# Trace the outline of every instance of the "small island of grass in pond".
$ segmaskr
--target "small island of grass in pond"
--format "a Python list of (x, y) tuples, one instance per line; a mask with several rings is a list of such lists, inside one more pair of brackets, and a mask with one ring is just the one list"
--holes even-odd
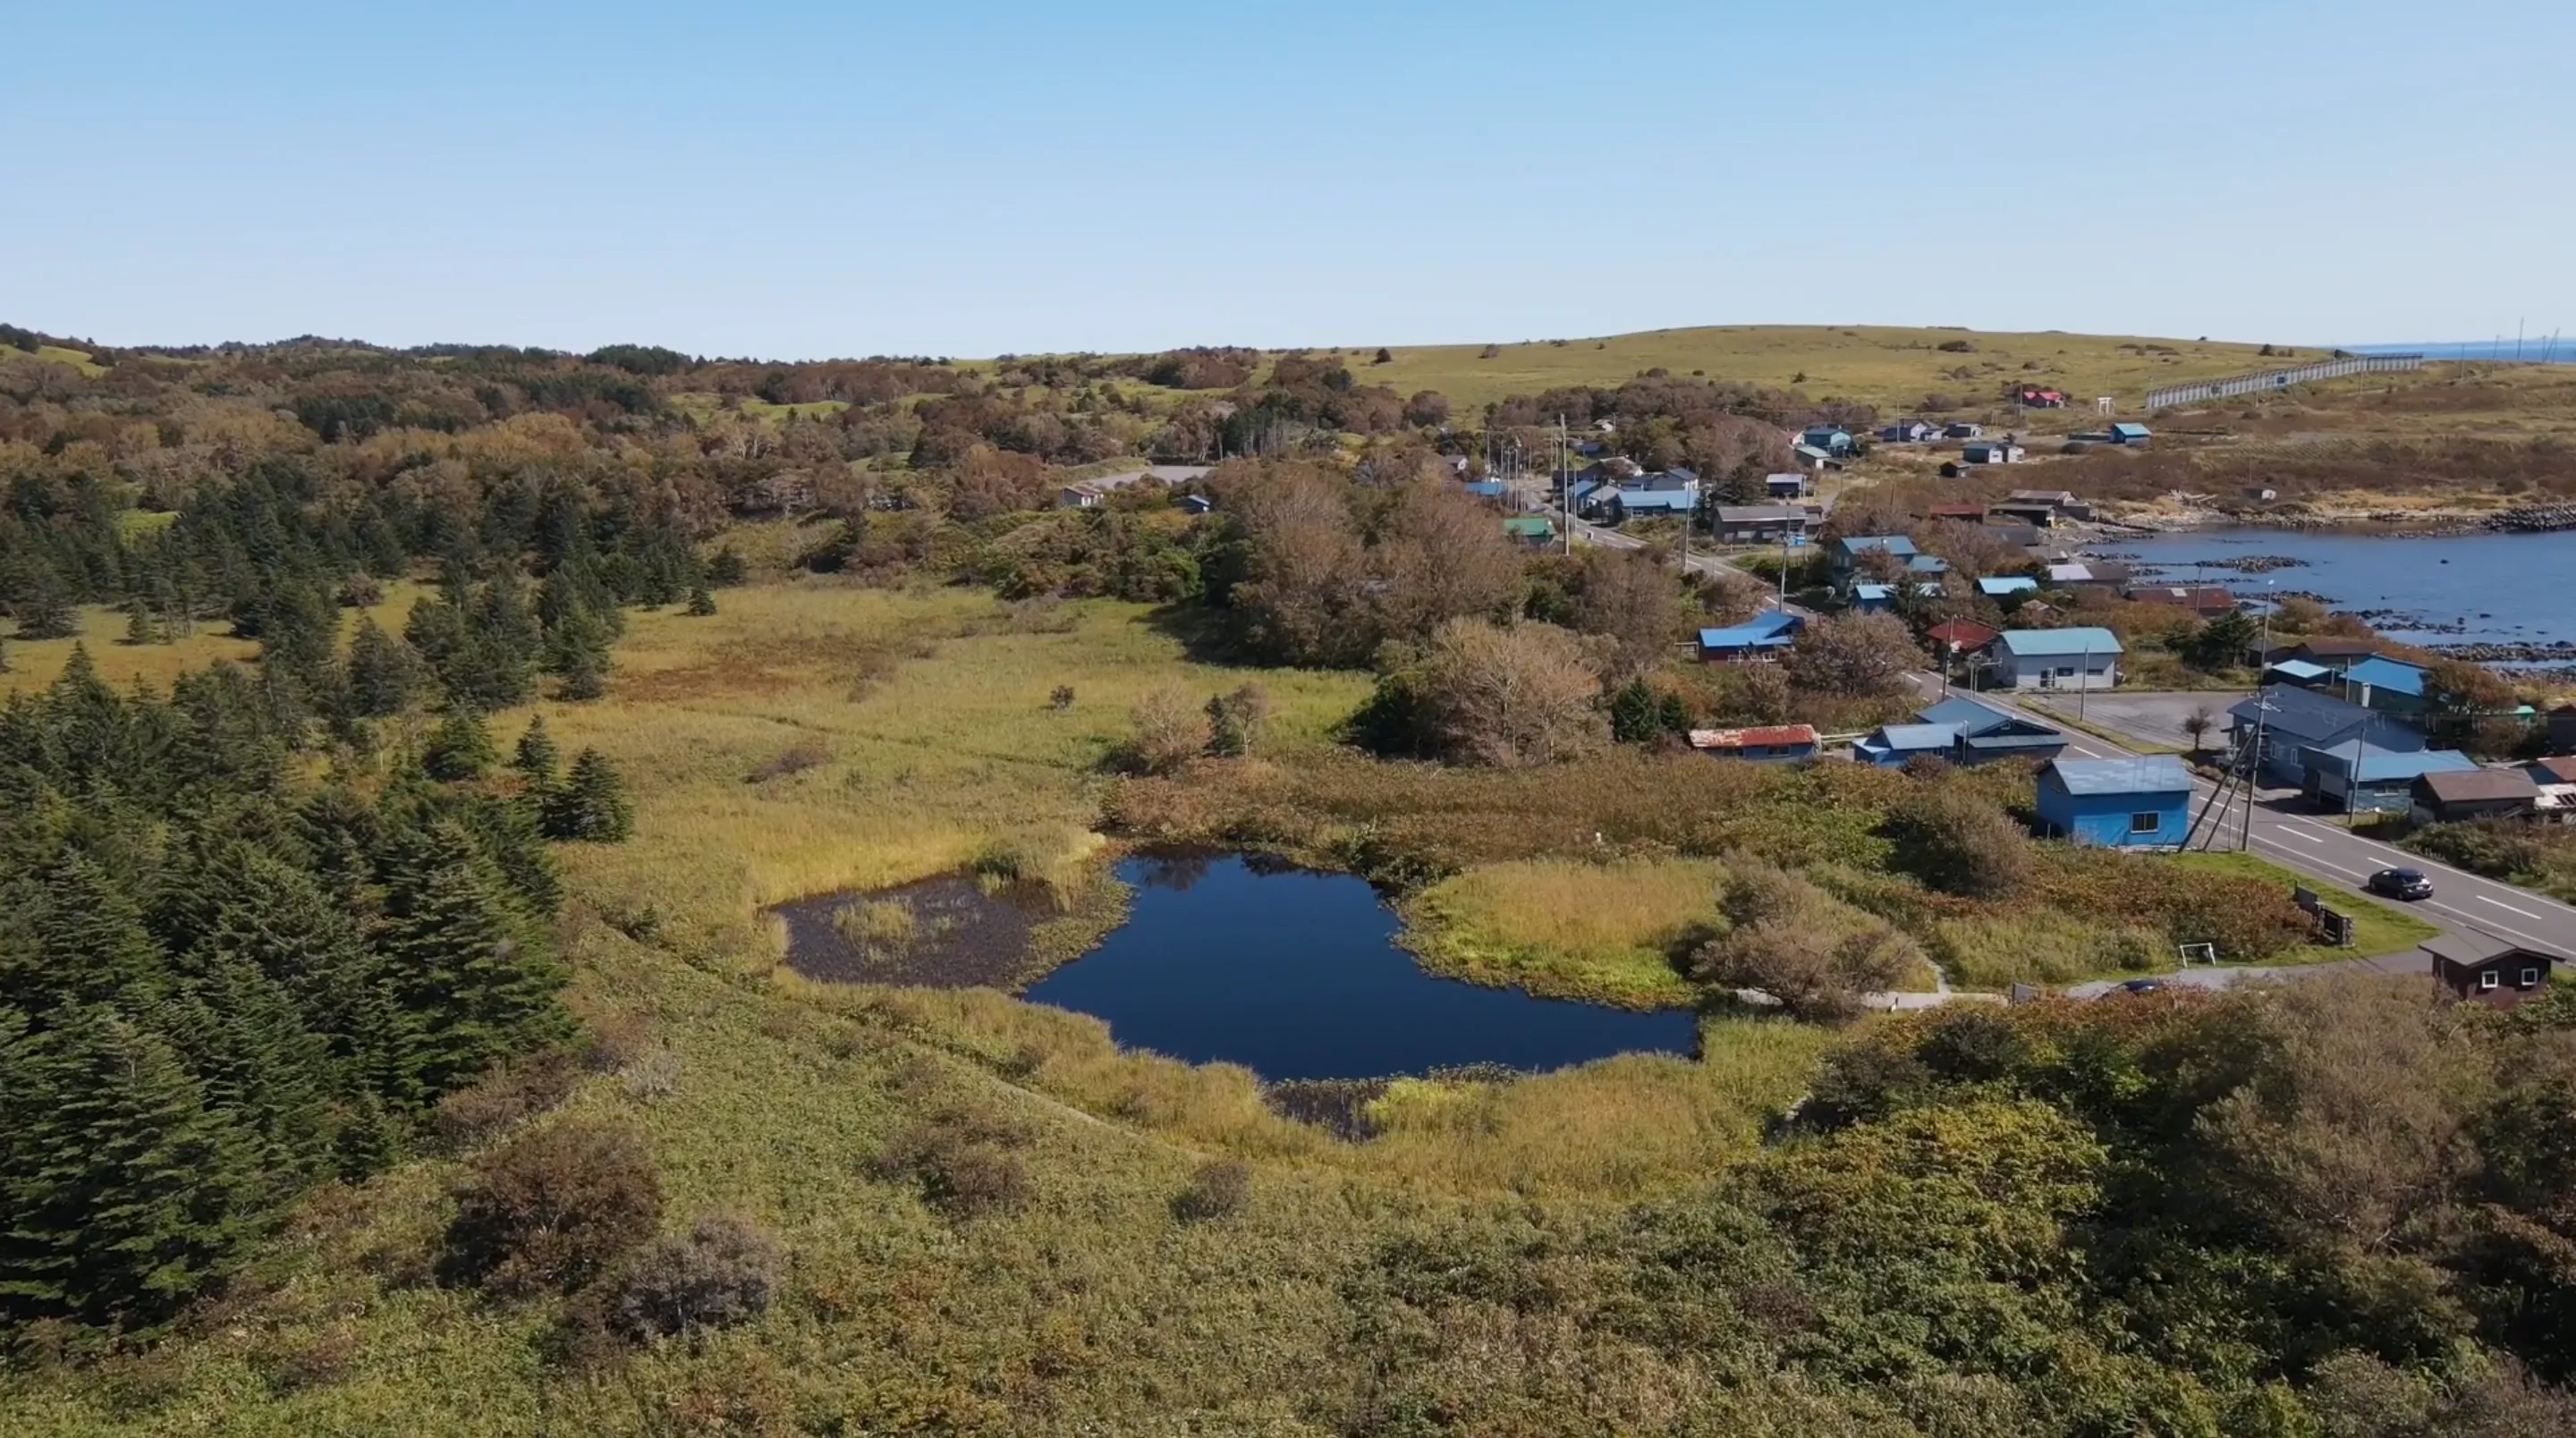
[(1632, 1051), (1692, 1052), (1697, 1035), (1689, 1011), (1641, 1013), (1546, 999), (1434, 977), (1396, 944), (1398, 917), (1363, 880), (1235, 855), (1142, 857), (1120, 865), (1119, 876), (1138, 887), (1130, 919), (1092, 953), (1032, 985), (1025, 998), (1103, 1017), (1119, 1043), (1189, 1061), (1241, 1063), (1271, 1082), (1410, 1074), (1483, 1063), (1539, 1072)]

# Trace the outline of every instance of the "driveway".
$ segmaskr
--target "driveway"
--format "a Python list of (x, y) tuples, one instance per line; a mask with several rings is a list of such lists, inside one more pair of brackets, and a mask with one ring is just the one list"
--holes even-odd
[[(2211, 742), (2218, 743), (2228, 726), (2227, 711), (2252, 691), (2144, 692), (2117, 690), (2085, 694), (2082, 704), (2082, 718), (2086, 723), (2116, 732), (2146, 748), (2185, 751), (2193, 745), (2184, 723), (2192, 713), (2204, 709), (2212, 716)], [(2070, 693), (2024, 694), (2015, 696), (2030, 706), (2074, 717), (2077, 712), (2077, 699)]]
[[(2230, 967), (2203, 967), (2150, 976), (2165, 985), (2220, 989), (2263, 980), (2300, 978), (2345, 972), (2422, 976), (2430, 974), (2430, 958), (2419, 950), (2407, 950), (2385, 955), (2296, 966), (2249, 965)], [(2100, 980), (2069, 986), (2064, 992), (2074, 999), (2095, 999), (2110, 993), (2129, 980)]]

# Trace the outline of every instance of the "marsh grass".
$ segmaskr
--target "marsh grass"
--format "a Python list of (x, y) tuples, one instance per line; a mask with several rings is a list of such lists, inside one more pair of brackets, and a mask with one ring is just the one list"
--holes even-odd
[(1426, 890), (1401, 905), (1406, 924), (1401, 940), (1431, 971), (1476, 982), (1522, 988), (1534, 993), (1642, 1008), (1689, 1006), (1698, 995), (1676, 966), (1692, 946), (1722, 926), (1715, 896), (1724, 871), (1714, 860), (1637, 856), (1600, 864), (1569, 860), (1529, 860), (1471, 868)]
[(922, 933), (923, 926), (911, 905), (901, 898), (881, 900), (859, 900), (844, 905), (833, 912), (832, 927), (847, 943), (867, 949), (900, 952), (907, 950)]

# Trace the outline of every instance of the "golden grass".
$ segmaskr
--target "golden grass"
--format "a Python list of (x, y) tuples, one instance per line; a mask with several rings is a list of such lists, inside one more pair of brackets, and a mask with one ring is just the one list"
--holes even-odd
[(1606, 864), (1544, 859), (1478, 866), (1428, 889), (1405, 904), (1406, 944), (1434, 971), (1477, 982), (1525, 988), (1533, 992), (1641, 1007), (1688, 1006), (1697, 994), (1673, 969), (1668, 955), (1692, 930), (1719, 926), (1716, 892), (1724, 871), (1711, 860), (1633, 857)]
[[(1349, 362), (1362, 383), (1384, 383), (1407, 395), (1426, 388), (1444, 393), (1461, 415), (1474, 416), (1485, 403), (1569, 385), (1614, 386), (1657, 366), (1679, 377), (1703, 370), (1708, 378), (1864, 400), (1890, 410), (1913, 408), (1929, 391), (1954, 394), (1979, 410), (1997, 402), (2004, 384), (2026, 382), (2066, 390), (2089, 417), (2095, 395), (2115, 396), (2126, 413), (2137, 411), (2148, 388), (2257, 370), (2275, 362), (2258, 358), (2259, 345), (2199, 340), (1875, 326), (1722, 326), (1655, 331), (1566, 342), (1504, 342), (1496, 359), (1481, 359), (1482, 344), (1393, 347), (1391, 364), (1370, 364), (1374, 348), (1361, 348)], [(1936, 346), (1964, 339), (1976, 347), (1972, 353), (1945, 353)], [(1972, 372), (1968, 379), (1950, 377), (1961, 366)]]

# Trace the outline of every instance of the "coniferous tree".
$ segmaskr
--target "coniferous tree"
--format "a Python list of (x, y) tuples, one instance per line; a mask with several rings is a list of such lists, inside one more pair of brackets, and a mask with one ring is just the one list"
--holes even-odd
[(255, 1159), (250, 1176), (259, 1190), (254, 1206), (266, 1208), (284, 1203), (334, 1168), (339, 1123), (331, 1098), (344, 1081), (331, 1057), (329, 1041), (309, 1030), (293, 997), (259, 967), (239, 955), (219, 953), (156, 1025), (171, 1040), (201, 1084), (208, 1107), (239, 1125)]
[(744, 583), (747, 577), (747, 564), (736, 550), (729, 544), (720, 548), (708, 561), (705, 572), (706, 585), (717, 588), (734, 587)]
[(585, 701), (598, 698), (604, 691), (609, 652), (613, 637), (595, 611), (583, 607), (568, 610), (547, 635), (547, 669), (560, 677), (560, 696), (570, 701)]
[(687, 614), (696, 617), (710, 617), (718, 612), (716, 603), (707, 585), (701, 584), (691, 589), (686, 610)]
[(428, 738), (422, 754), (422, 767), (429, 776), (444, 782), (458, 782), (479, 777), (499, 758), (481, 714), (469, 708), (459, 707), (452, 710)]
[(625, 841), (632, 833), (632, 810), (615, 767), (595, 749), (585, 748), (576, 758), (565, 781), (547, 805), (545, 827), (549, 836), (561, 840), (609, 843)]
[(168, 1043), (110, 1009), (85, 1005), (62, 1010), (41, 1028), (16, 1010), (0, 1009), (0, 1215), (0, 1316), (23, 1318), (64, 1315), (97, 1325), (145, 1327), (168, 1316), (232, 1263), (255, 1227), (253, 1148), (236, 1124), (207, 1107), (205, 1092)]
[(427, 1096), (436, 1097), (466, 1081), (491, 1062), (564, 1032), (569, 1025), (555, 998), (565, 976), (527, 931), (493, 866), (464, 831), (451, 822), (437, 820), (405, 834), (388, 867), (384, 952), (400, 1008), (420, 1021), (411, 1029), (407, 1068)]
[(27, 640), (47, 640), (71, 637), (78, 631), (78, 616), (49, 578), (17, 607), (17, 637)]
[(144, 923), (141, 909), (90, 856), (75, 851), (58, 858), (29, 895), (32, 910), (23, 920), (33, 948), (0, 947), (0, 994), (41, 1020), (53, 1008), (83, 1005), (116, 1005), (137, 1013), (147, 1013), (168, 994), (169, 978), (162, 954)]
[(528, 726), (516, 744), (512, 766), (528, 781), (528, 793), (540, 795), (554, 787), (561, 754), (547, 730), (541, 715), (532, 715)]
[(386, 717), (402, 713), (410, 703), (419, 683), (420, 663), (408, 645), (388, 633), (370, 616), (361, 616), (353, 634), (346, 665), (350, 710), (359, 717)]
[(150, 606), (141, 594), (137, 593), (129, 597), (126, 605), (127, 623), (124, 639), (125, 644), (139, 646), (160, 643), (163, 639), (162, 630), (155, 620)]

